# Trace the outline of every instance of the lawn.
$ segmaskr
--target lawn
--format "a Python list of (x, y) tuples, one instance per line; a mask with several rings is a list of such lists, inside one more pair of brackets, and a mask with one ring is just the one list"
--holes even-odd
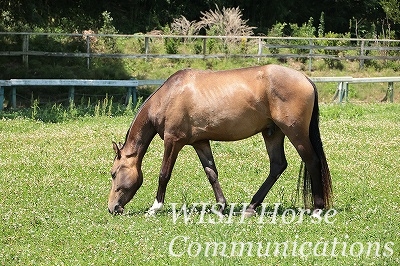
[[(301, 214), (302, 201), (295, 198), (300, 159), (289, 142), (285, 142), (289, 166), (266, 197), (263, 216), (261, 208), (257, 217), (242, 219), (240, 210), (251, 198), (268, 174), (269, 163), (261, 137), (257, 136), (238, 142), (211, 142), (219, 172), (221, 186), (231, 206), (221, 222), (212, 212), (213, 192), (192, 147), (185, 147), (180, 154), (167, 190), (166, 203), (163, 210), (154, 217), (148, 217), (144, 214), (154, 201), (162, 156), (162, 141), (156, 136), (143, 161), (144, 183), (134, 198), (126, 207), (124, 215), (112, 216), (107, 212), (107, 199), (110, 187), (110, 169), (114, 155), (110, 141), (122, 141), (133, 117), (85, 117), (58, 123), (48, 123), (22, 118), (0, 120), (0, 203), (0, 265), (245, 265), (400, 265), (400, 172), (399, 168), (400, 148), (400, 104), (367, 104), (321, 105), (321, 133), (332, 175), (334, 202), (331, 210), (324, 213), (321, 220)], [(189, 210), (196, 203), (201, 203), (185, 222), (183, 214), (175, 216), (185, 203)], [(230, 217), (229, 210), (239, 212), (238, 216)], [(206, 213), (201, 212), (204, 205)]]

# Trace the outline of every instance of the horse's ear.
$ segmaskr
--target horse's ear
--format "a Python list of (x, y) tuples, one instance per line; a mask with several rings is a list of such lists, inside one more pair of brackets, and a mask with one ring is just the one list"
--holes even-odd
[(113, 148), (119, 160), (121, 157), (121, 152), (119, 147), (116, 142), (113, 141), (112, 144), (113, 144)]

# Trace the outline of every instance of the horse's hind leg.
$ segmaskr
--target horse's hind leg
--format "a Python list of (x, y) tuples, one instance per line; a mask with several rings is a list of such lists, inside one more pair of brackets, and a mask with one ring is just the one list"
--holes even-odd
[(255, 208), (259, 206), (263, 201), (269, 191), (279, 177), (287, 167), (287, 163), (286, 158), (284, 152), (284, 144), (283, 146), (285, 136), (279, 128), (274, 124), (262, 132), (265, 143), (270, 160), (270, 170), (269, 174), (267, 178), (253, 197), (251, 202), (246, 211), (246, 215), (249, 216), (253, 215), (255, 212)]
[(323, 187), (321, 177), (321, 164), (319, 159), (317, 155), (314, 150), (309, 137), (308, 130), (294, 129), (290, 133), (286, 134), (296, 149), (305, 164), (306, 170), (311, 178), (311, 189), (314, 203), (314, 207), (318, 209), (322, 209), (325, 207), (323, 191)]
[(210, 144), (208, 140), (204, 141), (198, 142), (192, 145), (196, 151), (201, 162), (205, 172), (212, 187), (215, 195), (216, 201), (220, 206), (220, 211), (222, 212), (226, 206), (226, 200), (224, 196), (218, 180), (218, 173), (215, 164), (211, 149)]

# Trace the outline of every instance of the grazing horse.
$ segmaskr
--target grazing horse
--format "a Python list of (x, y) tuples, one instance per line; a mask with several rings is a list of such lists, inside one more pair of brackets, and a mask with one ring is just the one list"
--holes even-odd
[(121, 146), (113, 142), (113, 148), (116, 154), (111, 171), (112, 185), (108, 202), (109, 212), (115, 214), (122, 213), (126, 204), (131, 200), (142, 184), (143, 176), (141, 169), (142, 160), (153, 137), (157, 134), (164, 140), (164, 152), (156, 197), (154, 203), (148, 212), (152, 215), (163, 206), (167, 186), (179, 151), (186, 145), (193, 146), (199, 158), (213, 190), (216, 200), (222, 211), (226, 205), (226, 200), (219, 183), (217, 170), (210, 146), (210, 140), (223, 141), (233, 141), (247, 138), (258, 133), (262, 134), (270, 160), (270, 171), (268, 177), (255, 194), (246, 210), (246, 215), (250, 216), (255, 213), (255, 209), (262, 203), (268, 192), (288, 165), (284, 151), (284, 139), (286, 135), (296, 149), (305, 165), (304, 178), (304, 191), (312, 191), (308, 196), (316, 209), (329, 207), (331, 194), (331, 179), (320, 136), (318, 98), (316, 87), (312, 81), (298, 71), (278, 65), (265, 65), (232, 70), (218, 71), (180, 70), (167, 79), (165, 83), (144, 102), (134, 119), (126, 135), (125, 143)]

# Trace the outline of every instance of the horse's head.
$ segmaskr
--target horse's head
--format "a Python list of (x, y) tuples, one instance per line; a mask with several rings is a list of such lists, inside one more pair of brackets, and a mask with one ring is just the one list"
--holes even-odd
[(111, 170), (112, 181), (112, 185), (111, 190), (109, 195), (108, 206), (109, 212), (113, 214), (121, 214), (123, 211), (125, 206), (133, 197), (142, 184), (143, 180), (141, 169), (135, 163), (136, 159), (131, 156), (125, 154), (122, 149), (113, 141), (113, 147), (116, 154), (113, 166)]

